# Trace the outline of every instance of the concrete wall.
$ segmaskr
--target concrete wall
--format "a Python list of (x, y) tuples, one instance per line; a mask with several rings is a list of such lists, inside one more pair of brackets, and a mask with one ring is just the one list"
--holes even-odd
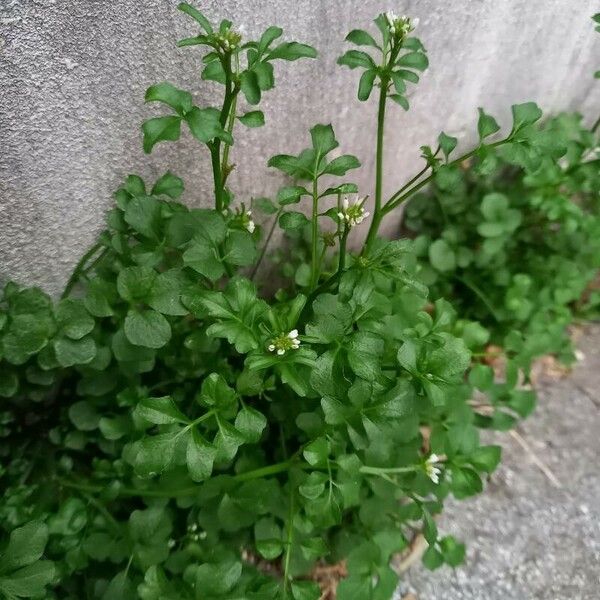
[[(61, 289), (71, 268), (102, 227), (103, 213), (111, 203), (111, 193), (128, 173), (137, 172), (151, 180), (168, 168), (186, 179), (185, 201), (191, 205), (211, 205), (207, 155), (187, 137), (178, 144), (159, 144), (149, 158), (142, 153), (140, 124), (153, 110), (143, 105), (143, 94), (148, 85), (167, 79), (194, 92), (197, 103), (211, 103), (212, 87), (198, 79), (200, 61), (197, 49), (176, 49), (175, 40), (196, 32), (192, 21), (175, 9), (178, 0), (0, 0), (0, 277), (40, 285), (54, 293)], [(231, 179), (240, 200), (271, 193), (283, 180), (264, 166), (270, 154), (298, 151), (307, 144), (307, 129), (316, 122), (333, 122), (344, 152), (356, 153), (365, 166), (355, 178), (365, 193), (372, 193), (375, 104), (356, 101), (357, 73), (335, 65), (348, 30), (367, 26), (378, 12), (389, 9), (421, 18), (418, 32), (429, 51), (431, 67), (411, 96), (411, 112), (392, 106), (388, 123), (387, 187), (390, 192), (419, 166), (419, 145), (432, 144), (442, 127), (468, 145), (475, 127), (476, 106), (482, 106), (507, 124), (510, 104), (535, 99), (546, 111), (581, 110), (591, 122), (600, 108), (600, 86), (591, 76), (600, 65), (600, 35), (595, 34), (589, 17), (599, 8), (594, 0), (412, 0), (398, 3), (387, 0), (205, 0), (197, 3), (211, 19), (230, 17), (250, 36), (273, 24), (282, 25), (288, 38), (308, 42), (319, 48), (320, 60), (277, 64), (277, 89), (267, 94), (263, 106), (267, 121), (265, 128), (245, 131), (233, 154), (238, 167)]]

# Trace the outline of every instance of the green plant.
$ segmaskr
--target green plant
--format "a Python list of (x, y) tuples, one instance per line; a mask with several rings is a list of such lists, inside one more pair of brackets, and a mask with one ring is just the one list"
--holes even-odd
[[(480, 445), (479, 427), (505, 428), (532, 409), (532, 392), (517, 388), (518, 364), (506, 382), (494, 383), (491, 368), (470, 360), (482, 352), (490, 334), (477, 322), (460, 318), (445, 299), (429, 302), (410, 240), (385, 241), (376, 234), (384, 216), (433, 179), (452, 174), (464, 158), (448, 161), (457, 140), (442, 133), (438, 150), (423, 147), (427, 168), (384, 203), (382, 195), (385, 108), (389, 97), (407, 108), (403, 81), (418, 82), (415, 71), (427, 67), (423, 45), (411, 34), (411, 21), (388, 13), (376, 18), (380, 41), (357, 29), (347, 39), (382, 53), (380, 66), (362, 51), (346, 52), (340, 63), (363, 68), (358, 98), (365, 100), (376, 83), (380, 88), (375, 204), (372, 216), (365, 211), (365, 197), (352, 203), (343, 196), (359, 191), (353, 183), (324, 183), (324, 177), (341, 177), (360, 164), (352, 155), (330, 156), (338, 144), (330, 124), (310, 129), (311, 145), (297, 156), (277, 154), (268, 163), (293, 178), (274, 199), (257, 199), (251, 207), (273, 221), (266, 232), (226, 185), (236, 119), (251, 127), (265, 120), (257, 109), (238, 116), (238, 94), (254, 105), (273, 84), (272, 61), (316, 56), (311, 47), (293, 42), (275, 44), (282, 30), (270, 26), (257, 42), (245, 42), (226, 20), (216, 30), (199, 11), (184, 3), (179, 8), (196, 20), (203, 32), (179, 44), (207, 46), (202, 77), (225, 86), (221, 109), (194, 107), (189, 93), (164, 82), (149, 88), (145, 99), (168, 105), (175, 114), (153, 118), (143, 124), (144, 146), (149, 153), (157, 142), (178, 140), (183, 122), (212, 155), (215, 209), (189, 209), (178, 200), (184, 189), (182, 180), (168, 172), (151, 186), (132, 174), (118, 191), (99, 242), (81, 259), (58, 303), (38, 289), (6, 284), (0, 299), (0, 366), (2, 483), (5, 490), (0, 506), (0, 523), (9, 541), (0, 558), (0, 594), (8, 598), (268, 599), (316, 600), (321, 593), (309, 575), (316, 562), (347, 559), (349, 577), (339, 584), (338, 598), (391, 598), (398, 578), (389, 565), (390, 555), (405, 548), (416, 526), (430, 543), (423, 561), (431, 568), (461, 563), (465, 547), (450, 536), (439, 536), (434, 518), (450, 493), (460, 499), (478, 493), (500, 459), (500, 447)], [(541, 112), (532, 103), (513, 107), (514, 124), (509, 136), (498, 142), (483, 141), (499, 127), (481, 110), (478, 127), (482, 143), (467, 154), (488, 161), (499, 144), (526, 158), (550, 151), (533, 133)], [(272, 296), (253, 281), (277, 223), (295, 242), (280, 289)], [(348, 232), (370, 216), (372, 220), (366, 245), (356, 253), (347, 248)], [(489, 412), (480, 415), (471, 404), (474, 385), (489, 392)], [(308, 197), (310, 218), (290, 208)]]

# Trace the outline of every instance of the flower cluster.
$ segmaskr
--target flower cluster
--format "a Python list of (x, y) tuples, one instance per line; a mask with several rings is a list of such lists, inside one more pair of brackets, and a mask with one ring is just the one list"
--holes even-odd
[[(233, 217), (233, 223), (236, 225), (252, 234), (255, 230), (255, 223), (252, 218), (252, 210), (246, 210), (245, 206), (242, 202), (241, 208), (235, 208), (235, 214)], [(226, 208), (223, 212), (224, 216), (227, 216), (228, 212)]]
[(217, 47), (220, 48), (226, 52), (230, 52), (236, 49), (239, 45), (242, 38), (241, 34), (236, 31), (231, 29), (227, 29), (226, 31), (217, 33), (214, 37), (214, 40)]
[(426, 474), (429, 478), (435, 484), (439, 484), (439, 477), (442, 471), (437, 465), (442, 461), (436, 454), (432, 453), (426, 460), (424, 464), (424, 470)]
[(384, 16), (387, 22), (390, 34), (395, 37), (400, 38), (406, 37), (409, 33), (415, 29), (419, 22), (418, 18), (412, 19), (405, 15), (398, 16), (392, 11), (387, 11)]
[(349, 227), (357, 226), (365, 220), (371, 214), (365, 210), (363, 206), (367, 198), (366, 196), (350, 205), (348, 196), (345, 196), (342, 203), (342, 209), (337, 214), (339, 218), (347, 223)]
[(298, 338), (298, 330), (294, 329), (287, 334), (282, 334), (272, 339), (268, 349), (271, 352), (276, 352), (279, 356), (284, 355), (286, 351), (299, 349), (300, 341)]

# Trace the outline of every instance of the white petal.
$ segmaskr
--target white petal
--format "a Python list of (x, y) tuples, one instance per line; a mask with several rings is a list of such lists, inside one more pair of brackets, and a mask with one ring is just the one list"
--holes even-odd
[(298, 336), (298, 330), (296, 329), (292, 329), (288, 334), (288, 338), (293, 339), (297, 338)]
[(344, 220), (345, 216), (344, 213), (340, 212), (338, 212), (337, 215), (341, 220)]
[(246, 226), (246, 228), (249, 233), (253, 233), (255, 229), (255, 224), (253, 221), (249, 221)]
[(430, 464), (434, 464), (439, 462), (440, 460), (438, 456), (434, 453), (433, 453), (428, 457), (427, 462)]
[(278, 349), (277, 352), (277, 354), (281, 356), (282, 355), (286, 352), (285, 351), (284, 349)]
[(246, 214), (249, 216), (251, 216), (252, 212), (252, 210), (248, 210), (247, 212), (246, 210)]
[(349, 201), (348, 196), (344, 196), (344, 198), (342, 204), (345, 211), (347, 211), (347, 210), (349, 206)]
[(370, 216), (370, 212), (366, 211), (365, 211), (363, 215), (364, 218), (366, 218)]
[(272, 344), (271, 343), (268, 347), (268, 350), (272, 352), (275, 350), (275, 346)]

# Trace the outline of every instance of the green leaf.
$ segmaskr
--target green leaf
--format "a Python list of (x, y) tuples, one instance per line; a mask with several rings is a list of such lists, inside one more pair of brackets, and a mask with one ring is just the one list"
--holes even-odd
[(445, 240), (439, 239), (434, 241), (429, 248), (429, 259), (433, 267), (437, 270), (442, 272), (451, 271), (456, 268), (456, 259), (454, 251)]
[(407, 99), (399, 94), (393, 94), (388, 97), (391, 99), (399, 105), (406, 111), (410, 110), (409, 109), (409, 104)]
[(124, 327), (125, 334), (130, 342), (135, 345), (155, 349), (160, 348), (167, 344), (171, 338), (171, 328), (169, 323), (163, 315), (153, 310), (146, 309), (140, 311), (134, 310), (130, 310), (125, 318)]
[(180, 423), (186, 424), (190, 422), (188, 418), (182, 413), (170, 396), (145, 398), (140, 401), (135, 408), (135, 414), (139, 417), (151, 423), (161, 425)]
[(4, 333), (2, 340), (2, 349), (4, 353), (4, 357), (10, 364), (19, 365), (25, 363), (29, 357), (38, 352), (47, 344), (50, 333), (48, 323), (43, 319), (38, 318), (36, 314), (19, 314), (13, 316), (8, 331)]
[(294, 600), (319, 600), (321, 597), (321, 590), (319, 586), (316, 582), (306, 581), (298, 581), (291, 584), (292, 595)]
[(206, 330), (209, 336), (226, 338), (230, 343), (235, 345), (236, 350), (242, 354), (258, 347), (257, 334), (256, 329), (266, 309), (266, 304), (257, 298), (256, 289), (248, 279), (237, 278), (230, 281), (225, 293), (215, 292), (207, 292), (201, 301), (205, 308), (216, 321)]
[(143, 144), (144, 152), (148, 154), (152, 152), (154, 146), (161, 141), (177, 141), (180, 136), (181, 117), (177, 116), (156, 117), (146, 121), (142, 125), (142, 130), (144, 135)]
[(477, 127), (480, 140), (490, 136), (499, 131), (500, 127), (492, 116), (486, 114), (482, 108), (478, 109), (479, 114), (478, 123)]
[(0, 373), (0, 397), (8, 398), (13, 396), (17, 393), (19, 386), (19, 380), (17, 375), (13, 372), (9, 371), (4, 367)]
[(311, 46), (295, 42), (286, 42), (279, 45), (267, 55), (266, 60), (270, 60), (281, 59), (289, 61), (294, 61), (301, 58), (317, 58), (317, 51)]
[(377, 48), (379, 49), (380, 47), (371, 35), (367, 32), (359, 29), (354, 29), (346, 36), (345, 40), (351, 42), (357, 45), (365, 45)]
[(222, 376), (216, 373), (210, 373), (204, 380), (201, 387), (201, 392), (199, 398), (200, 403), (210, 408), (216, 408), (221, 411), (228, 410), (237, 405), (237, 396), (234, 390), (230, 387)]
[(254, 105), (259, 104), (261, 97), (261, 91), (257, 74), (251, 70), (242, 71), (240, 78), (241, 84), (241, 90), (249, 104)]
[(245, 405), (238, 413), (235, 420), (235, 426), (238, 431), (240, 431), (245, 438), (247, 443), (256, 443), (260, 440), (263, 431), (266, 426), (267, 420), (265, 416), (260, 412), (253, 408)]
[(225, 268), (221, 259), (215, 246), (211, 241), (197, 235), (183, 255), (183, 260), (185, 264), (206, 277), (212, 281), (216, 281), (223, 276), (225, 272)]
[(189, 127), (192, 134), (196, 139), (205, 144), (211, 141), (215, 138), (219, 138), (229, 144), (233, 144), (233, 139), (229, 133), (223, 129), (219, 120), (220, 114), (218, 110), (214, 108), (209, 108), (201, 109), (194, 106), (184, 117)]
[(175, 110), (180, 116), (184, 116), (192, 107), (192, 97), (189, 92), (179, 89), (167, 82), (162, 82), (148, 88), (145, 95), (145, 102), (157, 101), (166, 104)]
[(257, 254), (256, 247), (254, 240), (250, 233), (246, 231), (233, 230), (229, 234), (226, 241), (224, 251), (224, 257), (227, 262), (236, 266), (248, 266), (253, 264), (256, 259)]
[(210, 23), (206, 17), (198, 10), (192, 6), (188, 3), (183, 2), (178, 5), (178, 9), (183, 12), (187, 14), (197, 21), (207, 34), (213, 33), (213, 29)]
[(310, 131), (313, 148), (317, 154), (318, 160), (334, 149), (339, 145), (336, 139), (332, 125), (316, 124)]
[(243, 115), (237, 117), (239, 121), (243, 123), (245, 126), (253, 128), (263, 126), (265, 122), (264, 115), (263, 111), (249, 111)]
[(264, 32), (261, 36), (259, 41), (258, 48), (260, 52), (264, 52), (270, 45), (274, 40), (280, 38), (284, 31), (280, 28), (275, 26), (269, 26)]
[(450, 154), (456, 148), (457, 142), (457, 138), (449, 136), (442, 131), (438, 137), (438, 141), (447, 162)]
[(339, 176), (345, 175), (347, 171), (361, 167), (359, 160), (353, 155), (343, 155), (334, 159), (326, 165), (322, 172), (323, 174), (327, 174)]
[(195, 588), (197, 592), (196, 598), (200, 599), (204, 596), (211, 597), (215, 596), (219, 597), (225, 595), (233, 588), (240, 578), (242, 573), (242, 563), (237, 562), (222, 562), (215, 564), (203, 563), (196, 570), (196, 575)]
[(94, 319), (90, 316), (81, 300), (77, 300), (66, 298), (60, 301), (56, 309), (56, 318), (61, 329), (64, 334), (72, 339), (80, 339), (93, 330), (95, 324)]
[(289, 204), (298, 203), (303, 195), (311, 195), (304, 187), (300, 186), (289, 186), (280, 188), (277, 194), (277, 201), (282, 207)]
[(295, 230), (300, 229), (310, 223), (306, 216), (302, 213), (295, 211), (289, 211), (281, 214), (279, 218), (279, 224), (282, 229), (289, 230)]
[(468, 456), (468, 461), (477, 469), (491, 474), (497, 467), (500, 462), (502, 450), (500, 446), (491, 445), (480, 447)]
[(51, 561), (42, 560), (22, 568), (6, 576), (0, 576), (0, 592), (6, 595), (6, 599), (21, 598), (38, 598), (44, 595), (46, 586), (53, 582), (56, 573), (54, 565)]
[(66, 368), (77, 365), (82, 365), (90, 363), (96, 355), (96, 345), (93, 339), (89, 337), (85, 337), (79, 340), (73, 340), (66, 338), (60, 338), (54, 342), (54, 349), (57, 359), (61, 366)]
[(472, 368), (469, 374), (469, 382), (481, 391), (486, 391), (492, 387), (494, 380), (494, 373), (492, 368), (487, 365), (479, 364), (475, 364)]
[(465, 545), (456, 541), (454, 537), (450, 536), (446, 536), (440, 540), (440, 547), (444, 560), (449, 566), (456, 567), (464, 562), (465, 554)]
[(165, 195), (175, 200), (180, 197), (184, 189), (184, 184), (182, 179), (174, 175), (169, 170), (165, 174), (156, 181), (151, 191), (152, 195)]
[(189, 473), (193, 481), (200, 482), (206, 480), (211, 476), (216, 455), (216, 448), (207, 442), (194, 427), (188, 441), (186, 452), (186, 461)]
[(180, 433), (179, 431), (175, 431), (144, 438), (138, 442), (134, 465), (136, 473), (143, 476), (150, 476), (154, 474), (161, 473), (170, 468), (174, 461), (176, 448)]
[(149, 294), (146, 299), (146, 303), (152, 308), (165, 315), (180, 316), (187, 315), (189, 311), (182, 305), (181, 300), (182, 289), (185, 284), (185, 279), (180, 269), (171, 269), (161, 273), (154, 279)]
[(539, 120), (542, 116), (542, 112), (535, 102), (527, 102), (522, 104), (516, 104), (511, 107), (513, 119), (513, 126), (512, 131), (515, 132), (526, 126), (531, 125)]
[(406, 67), (423, 71), (429, 66), (429, 62), (427, 57), (424, 53), (420, 52), (408, 52), (400, 57), (396, 64), (397, 66)]
[(371, 56), (365, 52), (357, 50), (349, 50), (337, 59), (337, 64), (347, 66), (351, 69), (359, 67), (366, 69), (376, 69), (376, 65)]
[(360, 101), (364, 101), (368, 100), (372, 91), (375, 79), (377, 75), (377, 71), (373, 69), (369, 69), (364, 71), (360, 78), (359, 82), (358, 93), (358, 98)]
[(42, 521), (31, 521), (23, 526), (13, 530), (10, 535), (8, 546), (6, 547), (0, 560), (0, 570), (6, 572), (22, 567), (30, 565), (38, 560), (42, 557), (48, 538), (48, 528)]
[(329, 453), (329, 449), (327, 441), (324, 437), (319, 437), (307, 445), (303, 451), (303, 455), (307, 462), (312, 466), (314, 466), (326, 464)]
[(127, 205), (124, 215), (124, 220), (136, 231), (140, 233), (144, 236), (153, 240), (158, 240), (160, 231), (161, 219), (161, 206), (159, 202), (156, 198), (149, 196), (139, 196), (131, 199)]
[(98, 428), (100, 416), (93, 404), (86, 400), (82, 400), (71, 405), (68, 411), (69, 418), (78, 430), (83, 431), (92, 431)]
[(150, 294), (158, 273), (147, 267), (127, 267), (119, 272), (117, 279), (117, 289), (120, 296), (125, 300), (132, 304), (136, 304), (145, 300)]
[(283, 546), (281, 528), (276, 524), (274, 519), (270, 518), (263, 518), (254, 523), (254, 536), (256, 548), (263, 558), (267, 560), (273, 560), (283, 553)]

